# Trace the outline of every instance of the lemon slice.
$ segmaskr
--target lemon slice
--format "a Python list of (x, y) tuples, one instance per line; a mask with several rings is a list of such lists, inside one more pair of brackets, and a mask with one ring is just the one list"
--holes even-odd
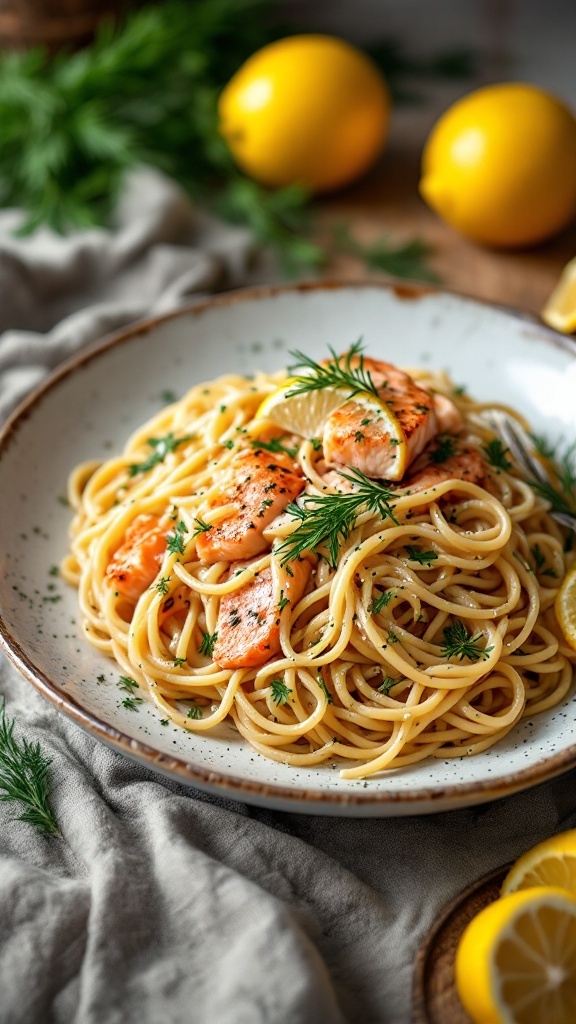
[(565, 267), (559, 281), (547, 302), (541, 314), (543, 320), (550, 326), (563, 333), (569, 334), (576, 331), (576, 259), (572, 259)]
[(519, 858), (505, 878), (502, 888), (503, 895), (536, 886), (550, 886), (563, 888), (576, 895), (576, 828), (554, 836), (538, 845)]
[(467, 926), (458, 946), (455, 968), (457, 990), (463, 1004), (475, 1024), (572, 1024), (576, 1021), (576, 899), (564, 890), (557, 888), (536, 887), (504, 896), (483, 909)]
[(576, 567), (574, 567), (564, 579), (557, 595), (554, 608), (557, 620), (565, 640), (572, 648), (576, 649)]
[[(350, 398), (348, 389), (328, 388), (317, 389), (290, 396), (295, 380), (289, 380), (262, 401), (256, 413), (256, 419), (266, 419), (288, 432), (308, 438), (321, 437), (327, 419), (333, 412), (349, 402), (365, 410), (358, 418), (360, 427), (372, 420), (381, 430), (382, 434), (388, 435), (388, 444), (394, 446), (394, 479), (401, 479), (406, 468), (407, 448), (403, 429), (395, 414), (385, 402), (372, 395), (360, 393)], [(357, 415), (352, 406), (350, 413), (352, 420)]]
[(285, 430), (307, 438), (315, 438), (321, 434), (325, 421), (332, 412), (346, 403), (349, 399), (348, 389), (327, 388), (314, 390), (292, 396), (288, 395), (297, 383), (295, 379), (289, 379), (286, 383), (264, 399), (256, 413), (256, 419), (267, 419)]

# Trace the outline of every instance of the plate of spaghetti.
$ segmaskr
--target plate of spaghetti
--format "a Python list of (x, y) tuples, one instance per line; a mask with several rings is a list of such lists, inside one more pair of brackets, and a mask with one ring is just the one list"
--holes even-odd
[[(571, 344), (518, 314), (427, 288), (317, 284), (237, 293), (202, 303), (107, 339), (62, 367), (15, 412), (0, 439), (0, 487), (14, 497), (0, 511), (3, 575), (0, 585), (0, 637), (7, 653), (42, 694), (92, 734), (156, 770), (206, 790), (269, 806), (327, 814), (397, 815), (453, 808), (496, 798), (552, 777), (576, 763), (576, 717), (573, 700), (574, 650), (556, 615), (557, 594), (572, 565), (571, 535), (551, 513), (573, 505), (576, 362)], [(532, 433), (551, 487), (536, 487), (491, 428), (485, 410), (502, 407)]]

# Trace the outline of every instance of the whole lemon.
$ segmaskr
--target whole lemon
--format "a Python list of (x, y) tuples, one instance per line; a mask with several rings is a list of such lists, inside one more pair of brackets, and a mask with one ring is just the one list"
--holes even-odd
[(244, 172), (263, 184), (276, 187), (299, 183), (317, 193), (336, 189), (349, 183), (368, 169), (383, 148), (387, 135), (390, 107), (389, 95), (384, 79), (373, 62), (357, 48), (339, 39), (324, 35), (311, 34), (289, 37), (265, 46), (246, 61), (223, 90), (219, 102), (220, 129), (237, 163)]
[(522, 247), (542, 241), (565, 227), (576, 213), (576, 120), (563, 104), (547, 92), (529, 84), (509, 83), (480, 89), (464, 97), (447, 110), (434, 127), (425, 146), (420, 191), (425, 200), (450, 224), (475, 241), (498, 247)]

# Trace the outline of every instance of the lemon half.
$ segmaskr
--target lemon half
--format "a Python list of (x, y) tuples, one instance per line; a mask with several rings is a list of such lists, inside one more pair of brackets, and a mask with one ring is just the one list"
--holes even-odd
[(468, 925), (460, 941), (456, 958), (456, 983), (460, 999), (475, 1024), (541, 1024), (552, 1021), (556, 1024), (573, 1024), (576, 1020), (576, 899), (560, 888), (535, 887), (504, 896), (482, 910)]
[(550, 886), (563, 888), (576, 895), (576, 828), (554, 836), (536, 846), (518, 859), (505, 878), (502, 888), (502, 895), (536, 886)]

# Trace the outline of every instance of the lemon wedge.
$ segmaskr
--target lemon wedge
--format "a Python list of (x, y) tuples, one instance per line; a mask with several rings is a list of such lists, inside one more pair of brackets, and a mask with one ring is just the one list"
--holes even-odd
[(502, 888), (502, 894), (507, 895), (514, 892), (536, 886), (546, 886), (559, 887), (567, 890), (576, 896), (576, 828), (554, 836), (536, 846), (518, 859), (505, 878)]
[(347, 389), (328, 388), (318, 389), (290, 396), (290, 392), (298, 382), (294, 379), (290, 379), (263, 400), (256, 413), (256, 419), (268, 419), (275, 425), (305, 438), (314, 438), (320, 435), (327, 417), (336, 409), (345, 404), (350, 397)]
[(455, 969), (458, 995), (475, 1024), (552, 1024), (573, 1024), (576, 1019), (576, 899), (561, 888), (535, 887), (504, 896), (483, 909), (465, 929), (457, 951)]
[(554, 608), (557, 620), (565, 640), (572, 648), (576, 649), (576, 567), (574, 567), (564, 579), (557, 595)]
[[(353, 425), (356, 417), (363, 426), (369, 419), (378, 430), (378, 436), (394, 447), (395, 459), (394, 468), (395, 472), (394, 479), (401, 479), (406, 467), (407, 451), (404, 432), (396, 415), (385, 402), (370, 394), (361, 393), (350, 398), (347, 388), (321, 388), (294, 395), (289, 395), (296, 382), (290, 379), (264, 399), (256, 413), (256, 419), (265, 419), (286, 431), (310, 439), (322, 436), (327, 417), (350, 402), (350, 420)], [(358, 417), (358, 407), (364, 411)]]
[(542, 318), (546, 324), (563, 333), (569, 334), (576, 331), (576, 258), (568, 263), (564, 269), (559, 281), (541, 313)]

